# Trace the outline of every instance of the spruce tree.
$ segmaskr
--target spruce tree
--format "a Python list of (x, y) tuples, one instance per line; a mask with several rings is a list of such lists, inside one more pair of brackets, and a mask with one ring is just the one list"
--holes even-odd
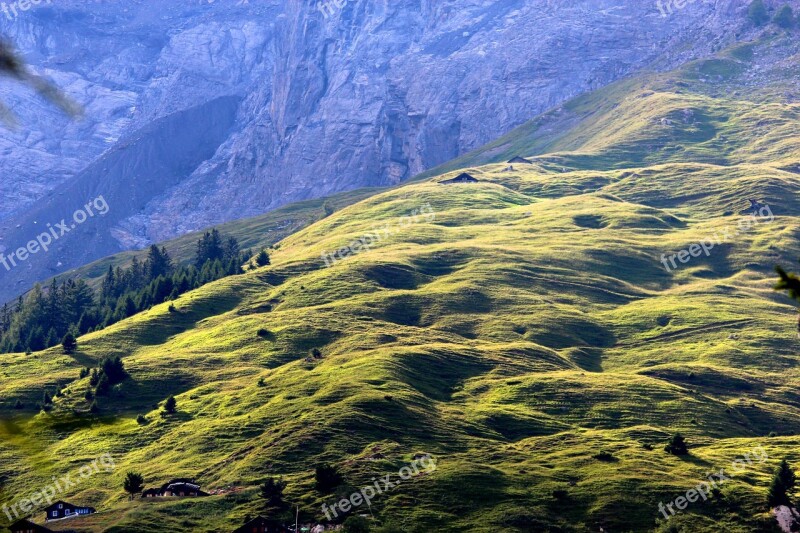
[(213, 229), (209, 232), (206, 232), (198, 242), (195, 263), (198, 268), (202, 268), (207, 261), (214, 261), (219, 259), (223, 259), (225, 255), (221, 235), (217, 229)]
[(769, 20), (769, 16), (762, 0), (753, 0), (750, 5), (748, 9), (748, 17), (753, 24), (757, 26), (761, 26)]
[(132, 500), (134, 495), (142, 492), (144, 488), (144, 479), (142, 475), (138, 473), (134, 472), (127, 472), (123, 485), (124, 490), (129, 494), (129, 499)]
[(116, 296), (116, 285), (117, 281), (113, 267), (109, 265), (107, 272), (102, 282), (101, 295), (104, 300), (110, 299)]
[(266, 250), (262, 249), (255, 259), (257, 265), (260, 267), (266, 266), (271, 264), (270, 258)]
[(148, 255), (145, 264), (146, 278), (148, 282), (156, 279), (162, 276), (168, 276), (172, 274), (173, 266), (171, 258), (165, 247), (159, 248), (155, 245), (151, 245), (148, 251)]
[(171, 394), (166, 401), (164, 405), (164, 411), (169, 414), (175, 414), (177, 407), (177, 403), (174, 397)]
[(287, 484), (286, 482), (279, 478), (269, 478), (260, 486), (261, 496), (264, 501), (264, 507), (266, 511), (273, 513), (279, 512), (286, 509), (286, 504), (283, 498), (283, 494)]
[(70, 332), (65, 334), (62, 340), (62, 347), (65, 354), (70, 354), (74, 353), (77, 348), (78, 344), (76, 340), (74, 335)]
[(792, 9), (789, 5), (785, 4), (779, 10), (774, 17), (773, 22), (780, 27), (786, 29), (790, 29), (794, 27), (796, 22), (794, 14)]
[(770, 483), (767, 496), (767, 502), (770, 507), (774, 507), (784, 505), (790, 505), (790, 495), (795, 485), (796, 481), (795, 474), (788, 462), (784, 459), (780, 464)]
[(677, 433), (672, 437), (670, 441), (665, 447), (665, 451), (674, 455), (688, 455), (689, 451), (684, 437), (679, 433)]
[(101, 373), (94, 393), (98, 396), (105, 396), (109, 394), (111, 388), (111, 384), (108, 378), (105, 373)]

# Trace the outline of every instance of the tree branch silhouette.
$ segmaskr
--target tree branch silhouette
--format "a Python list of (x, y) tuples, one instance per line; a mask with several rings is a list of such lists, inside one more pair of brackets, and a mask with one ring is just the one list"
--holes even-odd
[[(11, 43), (0, 37), (0, 75), (9, 76), (31, 87), (44, 98), (61, 109), (66, 114), (74, 118), (82, 115), (83, 111), (80, 105), (76, 103), (68, 97), (57, 87), (44, 78), (30, 72), (16, 53)], [(12, 128), (17, 125), (15, 113), (0, 101), (0, 119)]]

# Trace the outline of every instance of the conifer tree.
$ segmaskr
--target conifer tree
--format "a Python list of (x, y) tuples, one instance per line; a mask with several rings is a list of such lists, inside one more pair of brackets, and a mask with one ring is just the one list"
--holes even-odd
[(790, 29), (794, 27), (796, 22), (794, 14), (792, 8), (788, 4), (784, 4), (778, 11), (774, 17), (773, 22), (780, 27), (786, 29)]
[(761, 26), (769, 20), (769, 16), (762, 0), (753, 0), (750, 5), (748, 9), (748, 16), (752, 23), (757, 26)]
[(256, 257), (256, 264), (260, 267), (266, 266), (271, 264), (270, 258), (266, 250), (262, 249)]
[(790, 495), (794, 488), (796, 481), (795, 472), (784, 458), (780, 464), (770, 483), (767, 496), (767, 502), (770, 507), (774, 507), (784, 505), (790, 505)]
[(70, 354), (74, 353), (78, 345), (74, 335), (70, 331), (62, 338), (62, 347), (65, 354)]

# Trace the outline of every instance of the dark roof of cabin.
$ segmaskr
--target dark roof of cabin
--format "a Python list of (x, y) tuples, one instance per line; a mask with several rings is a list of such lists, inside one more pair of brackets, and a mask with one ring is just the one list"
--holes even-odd
[(523, 163), (530, 164), (534, 163), (532, 161), (527, 159), (520, 156), (515, 156), (515, 157), (508, 161), (508, 163)]
[(467, 182), (478, 182), (478, 180), (469, 174), (465, 172), (453, 178), (441, 181), (440, 183), (444, 183)]
[(36, 533), (52, 533), (52, 530), (34, 523), (26, 519), (22, 519), (10, 525), (9, 528), (12, 531), (23, 531), (32, 530)]
[(199, 489), (200, 485), (193, 480), (195, 479), (187, 478), (176, 478), (169, 481), (161, 486), (161, 490), (164, 491), (172, 485), (183, 484), (189, 484), (195, 486)]
[(45, 508), (46, 511), (50, 511), (52, 509), (58, 509), (58, 505), (60, 504), (64, 506), (66, 508), (84, 508), (84, 506), (81, 506), (77, 505), (61, 500), (55, 502), (49, 506)]

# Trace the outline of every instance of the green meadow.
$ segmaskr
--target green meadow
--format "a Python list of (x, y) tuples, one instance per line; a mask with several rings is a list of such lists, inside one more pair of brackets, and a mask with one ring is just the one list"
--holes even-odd
[[(415, 454), (430, 453), (438, 468), (377, 497), (364, 513), (381, 532), (600, 531), (748, 532), (775, 530), (765, 499), (770, 476), (782, 458), (800, 465), (800, 406), (796, 307), (774, 289), (776, 264), (792, 265), (800, 255), (800, 106), (779, 97), (794, 72), (761, 72), (762, 84), (749, 83), (756, 58), (787, 46), (777, 37), (669, 72), (616, 83), (533, 120), (494, 143), (397, 188), (355, 192), (335, 200), (336, 212), (323, 217), (320, 201), (231, 226), (244, 247), (270, 246), (271, 265), (223, 279), (80, 339), (77, 353), (68, 356), (55, 348), (40, 353), (0, 355), (0, 504), (9, 504), (107, 452), (116, 460), (113, 472), (98, 472), (63, 494), (63, 500), (96, 507), (99, 513), (47, 526), (93, 532), (230, 531), (261, 509), (258, 485), (270, 476), (287, 480), (286, 498), (308, 519), (324, 517), (320, 506), (332, 499), (314, 489), (314, 465), (323, 462), (338, 466), (353, 491), (410, 463)], [(121, 483), (127, 471), (139, 471), (151, 487), (176, 477), (191, 477), (216, 494), (202, 499), (128, 500)], [(767, 455), (724, 483), (715, 497), (694, 503), (666, 522), (658, 509), (759, 446)], [(80, 369), (120, 355), (130, 376), (90, 413)], [(660, 259), (727, 231), (726, 241), (667, 272)], [(387, 226), (392, 229), (327, 267), (322, 258)], [(751, 197), (769, 205), (772, 215), (740, 230)], [(678, 431), (687, 437), (691, 454), (678, 458), (663, 451), (668, 438)], [(479, 183), (444, 185), (440, 181), (466, 170)], [(127, 253), (92, 266), (96, 275), (130, 259)], [(39, 412), (34, 405), (61, 386), (50, 412)], [(195, 235), (169, 245), (187, 259)], [(177, 414), (163, 416), (160, 408), (170, 394), (177, 398)], [(517, 154), (531, 158), (531, 165), (502, 163)], [(428, 205), (433, 216), (407, 217)], [(308, 358), (315, 347), (323, 357)]]

